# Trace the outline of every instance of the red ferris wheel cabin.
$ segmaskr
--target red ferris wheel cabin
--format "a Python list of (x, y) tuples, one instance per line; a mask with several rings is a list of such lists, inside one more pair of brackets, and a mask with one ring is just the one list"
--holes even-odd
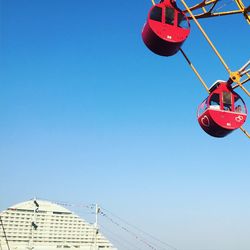
[(143, 28), (142, 34), (142, 38), (146, 46), (153, 52), (159, 55), (164, 56), (169, 56), (173, 55), (178, 52), (178, 51), (184, 42), (187, 38), (190, 32), (190, 25), (189, 21), (184, 13), (179, 9), (174, 1), (169, 0), (165, 0), (155, 5), (150, 9), (146, 23)]
[(210, 95), (199, 105), (198, 110), (198, 121), (203, 130), (210, 135), (216, 137), (224, 137), (236, 129), (242, 126), (246, 120), (247, 116), (247, 109), (245, 104), (241, 97), (234, 91), (229, 83), (220, 80), (216, 81), (210, 89)]

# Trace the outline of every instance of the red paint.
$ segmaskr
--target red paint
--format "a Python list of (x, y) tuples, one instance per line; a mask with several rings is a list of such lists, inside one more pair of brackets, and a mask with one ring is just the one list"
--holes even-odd
[(165, 0), (151, 7), (148, 16), (147, 21), (143, 28), (142, 34), (142, 38), (146, 46), (153, 52), (159, 55), (164, 56), (169, 56), (173, 55), (178, 52), (178, 51), (184, 42), (187, 38), (190, 32), (190, 25), (189, 21), (183, 12), (176, 6), (175, 2), (169, 0)]
[(233, 91), (231, 85), (226, 82), (221, 81), (217, 81), (210, 89), (210, 95), (203, 102), (198, 108), (198, 121), (203, 130), (210, 135), (216, 137), (224, 137), (236, 129), (242, 126), (246, 120), (247, 116), (247, 109), (245, 104), (241, 97), (237, 93)]

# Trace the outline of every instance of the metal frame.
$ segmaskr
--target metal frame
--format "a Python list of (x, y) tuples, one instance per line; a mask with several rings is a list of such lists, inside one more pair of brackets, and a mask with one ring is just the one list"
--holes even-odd
[[(240, 0), (234, 0), (236, 4), (238, 7), (238, 9), (227, 11), (213, 12), (214, 9), (219, 0), (213, 0), (207, 1), (209, 0), (205, 0), (189, 8), (191, 11), (196, 10), (201, 10), (201, 13), (200, 14), (196, 14), (195, 16), (197, 19), (202, 18), (206, 18), (211, 17), (228, 15), (237, 14), (243, 14), (248, 23), (250, 24), (250, 13), (249, 15), (250, 10), (250, 6), (246, 7), (244, 5), (242, 1)], [(210, 7), (209, 8), (207, 11), (206, 7)]]
[[(192, 11), (196, 10), (200, 10), (202, 12), (198, 14), (193, 15), (197, 18), (195, 19), (203, 18), (207, 18), (212, 17), (229, 15), (236, 14), (243, 14), (243, 15), (248, 23), (249, 25), (250, 23), (250, 5), (247, 7), (245, 7), (244, 2), (243, 4), (242, 0), (234, 0), (238, 8), (238, 9), (228, 11), (224, 11), (214, 12), (213, 11), (219, 0), (204, 0), (199, 3), (189, 8)], [(152, 4), (155, 5), (155, 0), (151, 0)], [(188, 10), (183, 11), (186, 12), (188, 12)], [(192, 19), (192, 17), (189, 17), (189, 19)], [(206, 9), (207, 7), (208, 9), (208, 10)], [(176, 0), (172, 0), (174, 1)]]
[[(184, 0), (180, 0), (186, 9), (184, 12), (189, 14), (188, 18), (194, 20), (194, 21), (209, 44), (227, 71), (229, 75), (228, 83), (236, 83), (232, 88), (234, 89), (239, 87), (250, 97), (250, 92), (242, 85), (249, 81), (250, 81), (250, 69), (246, 69), (250, 66), (250, 60), (237, 71), (232, 72), (208, 36), (202, 27), (199, 23), (197, 19), (202, 18), (206, 18), (211, 17), (228, 15), (237, 14), (243, 14), (249, 25), (250, 23), (250, 6), (245, 7), (242, 0), (234, 0), (239, 9), (230, 11), (222, 12), (213, 12), (214, 9), (219, 0), (205, 0), (189, 8)], [(210, 93), (209, 88), (200, 75), (190, 60), (181, 48), (180, 50), (185, 59), (200, 81), (208, 93)], [(250, 138), (250, 135), (243, 127), (239, 127), (247, 137)], [(193, 10), (202, 10), (202, 13), (198, 14), (193, 14)], [(246, 76), (246, 79), (241, 81), (241, 77)], [(153, 5), (155, 5), (155, 1), (151, 0)], [(205, 7), (209, 6), (208, 12)]]
[[(239, 87), (249, 96), (250, 96), (250, 95), (249, 91), (242, 85), (244, 84), (250, 80), (250, 74), (249, 76), (250, 69), (247, 69), (250, 64), (250, 60), (244, 65), (238, 71), (232, 72), (227, 65), (220, 54), (207, 35), (197, 20), (197, 17), (198, 16), (193, 15), (192, 10), (198, 9), (199, 8), (203, 8), (206, 1), (203, 1), (199, 6), (197, 5), (190, 8), (187, 5), (184, 0), (181, 0), (181, 1), (185, 7), (187, 12), (188, 12), (206, 39), (209, 44), (212, 48), (229, 74), (229, 79), (228, 81), (232, 83), (236, 83), (237, 84), (233, 86), (233, 89)], [(218, 1), (219, 0), (213, 0), (206, 4), (213, 4), (212, 8), (210, 8), (210, 12), (206, 12), (202, 17), (207, 17), (209, 16), (205, 14), (209, 13), (210, 17), (212, 16), (211, 13), (213, 9)], [(241, 0), (235, 0), (240, 8), (245, 10), (245, 8)], [(240, 128), (247, 137), (250, 138), (250, 134), (242, 127), (240, 127)], [(245, 14), (244, 16), (248, 18), (247, 20), (250, 25), (250, 15), (246, 13)], [(206, 89), (207, 91), (207, 87), (204, 86), (203, 79), (202, 82), (200, 78), (201, 77), (196, 74), (203, 85)], [(241, 78), (246, 75), (247, 77), (247, 79), (246, 79), (241, 82)], [(201, 14), (198, 17), (202, 18)], [(248, 12), (250, 8), (248, 6)], [(187, 56), (183, 54), (185, 58)]]

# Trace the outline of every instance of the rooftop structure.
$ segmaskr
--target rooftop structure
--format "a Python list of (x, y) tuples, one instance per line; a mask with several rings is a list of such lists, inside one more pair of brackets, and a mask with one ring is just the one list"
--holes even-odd
[(95, 250), (99, 249), (108, 250), (117, 250), (113, 246), (98, 230), (97, 224), (93, 225), (88, 223), (67, 209), (57, 204), (46, 201), (38, 200), (30, 200), (13, 206), (0, 213), (0, 250), (10, 250), (14, 249), (19, 250), (29, 249), (40, 250), (48, 250), (66, 248), (70, 248), (82, 250)]

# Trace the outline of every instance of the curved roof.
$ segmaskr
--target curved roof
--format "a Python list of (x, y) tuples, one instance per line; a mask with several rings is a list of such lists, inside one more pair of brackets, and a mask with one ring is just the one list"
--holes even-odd
[[(60, 247), (73, 247), (82, 248), (87, 247), (88, 249), (96, 244), (101, 248), (105, 248), (114, 249), (112, 243), (102, 235), (94, 225), (87, 222), (67, 209), (60, 205), (49, 201), (41, 200), (31, 200), (22, 202), (12, 206), (0, 213), (6, 235), (8, 235), (8, 241), (14, 246), (21, 249), (21, 245), (30, 246), (40, 246), (48, 248), (51, 247), (54, 249)], [(0, 241), (4, 242), (5, 235), (0, 226)]]
[(35, 203), (36, 201), (39, 206), (39, 210), (43, 211), (54, 212), (59, 212), (72, 213), (72, 212), (62, 206), (55, 203), (49, 202), (51, 201), (39, 200), (30, 200), (28, 201), (22, 202), (17, 204), (10, 207), (12, 209), (18, 209), (33, 210), (37, 207)]

